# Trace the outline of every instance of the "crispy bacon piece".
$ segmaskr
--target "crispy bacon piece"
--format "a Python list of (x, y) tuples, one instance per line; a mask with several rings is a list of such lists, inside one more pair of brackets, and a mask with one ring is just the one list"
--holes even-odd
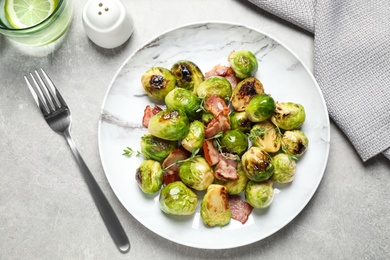
[(180, 160), (184, 160), (190, 157), (190, 153), (188, 151), (181, 147), (179, 147), (171, 152), (168, 156), (163, 162), (162, 165), (164, 168), (170, 166), (169, 168), (164, 171), (163, 176), (163, 184), (166, 185), (172, 182), (176, 181), (180, 181), (180, 178), (178, 174), (179, 166), (179, 165), (175, 163)]
[(217, 179), (224, 181), (232, 180), (236, 180), (238, 179), (237, 170), (236, 170), (238, 162), (234, 159), (239, 157), (232, 154), (219, 154), (219, 162), (216, 167), (214, 174)]
[(230, 110), (223, 99), (219, 96), (215, 94), (214, 94), (207, 98), (207, 99), (204, 106), (206, 110), (207, 110), (213, 114), (215, 116), (224, 115), (222, 116), (227, 116), (230, 112)]
[(226, 78), (230, 83), (232, 88), (234, 88), (237, 84), (239, 81), (239, 80), (236, 76), (232, 68), (219, 64), (218, 64), (208, 72), (205, 73), (205, 79), (206, 79), (212, 76), (221, 76)]
[(158, 106), (157, 105), (152, 108), (151, 106), (147, 105), (144, 110), (144, 115), (142, 120), (142, 124), (146, 127), (148, 127), (150, 120), (150, 118), (159, 112), (163, 110)]
[(203, 146), (204, 156), (207, 162), (211, 167), (219, 162), (219, 155), (218, 151), (216, 147), (214, 147), (213, 142), (212, 140), (204, 140), (203, 142)]
[(231, 217), (236, 220), (242, 222), (240, 223), (245, 224), (247, 220), (253, 209), (253, 207), (248, 203), (246, 201), (242, 200), (240, 196), (236, 195), (229, 195), (229, 200), (231, 212), (232, 213)]
[(230, 130), (230, 119), (226, 116), (220, 115), (218, 116), (213, 118), (211, 122), (206, 126), (205, 131), (205, 136), (206, 138), (210, 138), (214, 136), (220, 132), (225, 132), (229, 130)]

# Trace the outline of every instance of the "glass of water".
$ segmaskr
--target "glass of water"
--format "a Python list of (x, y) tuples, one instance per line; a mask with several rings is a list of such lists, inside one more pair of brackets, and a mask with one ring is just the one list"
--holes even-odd
[(4, 35), (9, 39), (20, 44), (28, 46), (43, 46), (54, 42), (66, 33), (71, 23), (73, 15), (73, 9), (72, 0), (0, 0), (0, 33)]

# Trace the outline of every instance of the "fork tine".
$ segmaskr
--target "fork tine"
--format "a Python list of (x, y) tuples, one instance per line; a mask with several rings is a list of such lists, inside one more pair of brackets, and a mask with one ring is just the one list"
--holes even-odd
[(24, 78), (35, 101), (37, 105), (41, 110), (43, 114), (49, 114), (50, 112), (50, 110), (46, 103), (45, 99), (32, 74), (30, 72), (30, 77), (31, 77), (37, 90), (37, 93), (34, 89), (29, 80), (25, 75)]
[(66, 107), (67, 106), (66, 103), (57, 89), (50, 78), (42, 68), (40, 68), (40, 69), (42, 73), (45, 78), (45, 79), (49, 86), (48, 89), (50, 93), (54, 99), (58, 107), (61, 108), (62, 106)]
[(40, 84), (37, 84), (42, 91), (44, 96), (45, 96), (47, 104), (48, 102), (51, 108), (53, 112), (54, 111), (56, 110), (55, 105), (51, 96), (49, 93), (48, 88), (39, 73), (35, 70), (36, 77), (38, 78)]

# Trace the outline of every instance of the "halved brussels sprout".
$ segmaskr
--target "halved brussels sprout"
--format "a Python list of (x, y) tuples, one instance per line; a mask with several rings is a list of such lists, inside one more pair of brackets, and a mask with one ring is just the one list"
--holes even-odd
[(175, 88), (176, 84), (176, 79), (174, 75), (167, 69), (162, 67), (154, 67), (145, 72), (146, 73), (142, 75), (141, 80), (142, 85), (144, 89), (148, 96), (158, 99), (164, 99), (169, 92)]
[(231, 212), (227, 189), (223, 185), (213, 184), (208, 187), (206, 194), (205, 194), (201, 203), (200, 213), (202, 221), (207, 225), (212, 227), (215, 226), (219, 226), (221, 227), (228, 224), (231, 218)]
[(298, 157), (302, 156), (306, 151), (308, 147), (309, 141), (303, 131), (299, 130), (293, 130), (291, 131), (285, 131), (284, 133), (281, 141), (282, 145), (282, 150), (286, 153), (293, 156)]
[(245, 133), (247, 133), (251, 130), (252, 124), (252, 123), (248, 118), (245, 111), (239, 112), (234, 111), (228, 115), (231, 123), (231, 129), (237, 129)]
[(260, 182), (248, 181), (245, 191), (245, 198), (248, 203), (255, 208), (264, 208), (269, 207), (273, 200), (274, 196), (274, 190), (272, 186), (272, 181), (268, 180), (270, 181)]
[(221, 185), (227, 188), (228, 192), (228, 194), (233, 195), (238, 194), (244, 191), (247, 183), (249, 180), (247, 176), (246, 175), (241, 163), (240, 161), (237, 165), (237, 173), (238, 179), (236, 180), (221, 181), (217, 179), (215, 179), (214, 183), (217, 184)]
[(251, 51), (245, 50), (242, 50), (238, 51), (234, 51), (230, 53), (228, 57), (228, 61), (230, 62), (230, 65), (233, 70), (238, 78), (243, 79), (253, 76), (254, 76), (258, 69), (258, 64), (257, 60), (255, 56)]
[(220, 76), (213, 76), (208, 78), (199, 85), (196, 92), (198, 96), (204, 98), (208, 98), (214, 94), (218, 95), (220, 97), (227, 103), (228, 103), (230, 98), (232, 94), (232, 90), (230, 82), (225, 78)]
[(196, 190), (206, 190), (209, 185), (213, 183), (214, 179), (214, 175), (212, 169), (203, 157), (196, 157), (183, 163), (179, 167), (179, 176), (182, 181), (188, 186)]
[(204, 124), (199, 121), (195, 120), (195, 121), (191, 122), (189, 127), (189, 131), (186, 137), (183, 138), (181, 144), (187, 151), (191, 152), (194, 150), (201, 148), (203, 145), (203, 141), (205, 137), (205, 128)]
[(141, 139), (140, 145), (142, 154), (144, 155), (146, 159), (151, 159), (160, 162), (162, 162), (170, 153), (172, 151), (178, 147), (178, 145), (177, 141), (170, 141), (162, 139), (161, 139), (150, 134), (145, 134)]
[(176, 83), (178, 87), (193, 91), (196, 93), (196, 90), (200, 83), (204, 81), (204, 76), (203, 74), (197, 65), (191, 61), (186, 60), (182, 60), (177, 62), (172, 66), (171, 71), (176, 78)]
[(250, 121), (255, 122), (260, 122), (265, 120), (269, 118), (274, 113), (275, 107), (275, 103), (274, 99), (270, 96), (266, 94), (258, 94), (252, 98), (247, 106), (246, 105), (245, 111), (247, 116)]
[(293, 157), (283, 153), (281, 153), (274, 156), (271, 160), (271, 161), (274, 167), (274, 173), (272, 177), (272, 180), (280, 183), (288, 183), (292, 181), (293, 181), (295, 175), (296, 167), (296, 162), (293, 158)]
[(166, 140), (173, 141), (177, 141), (183, 139), (187, 134), (189, 130), (189, 120), (187, 116), (183, 110), (179, 109), (170, 109), (168, 108), (159, 112), (155, 115), (151, 117), (148, 127), (149, 132), (153, 135), (159, 138)]
[(231, 103), (233, 107), (236, 111), (244, 111), (246, 107), (250, 101), (253, 97), (259, 94), (263, 94), (264, 93), (264, 89), (262, 84), (259, 79), (252, 77), (250, 77), (239, 82), (233, 90), (232, 96), (231, 99)]
[(230, 153), (234, 154), (241, 155), (247, 150), (248, 146), (248, 139), (246, 135), (247, 134), (245, 134), (239, 130), (235, 129), (236, 130), (229, 130), (224, 133), (221, 139), (221, 144), (223, 148), (224, 149)]
[(267, 152), (269, 153), (273, 153), (277, 152), (280, 148), (281, 140), (281, 135), (280, 131), (274, 124), (269, 121), (264, 121), (258, 123), (253, 126), (250, 132), (249, 137), (250, 141), (252, 142), (253, 146), (259, 147), (263, 149)]
[(160, 209), (164, 212), (168, 214), (177, 215), (190, 215), (194, 213), (197, 207), (198, 203), (198, 198), (196, 194), (183, 183), (180, 181), (170, 183), (163, 187), (160, 193), (159, 200)]
[(144, 193), (151, 194), (155, 193), (155, 192), (159, 191), (162, 185), (163, 173), (160, 163), (156, 161), (152, 160), (146, 160), (141, 163), (139, 167), (136, 171), (136, 180), (138, 184), (138, 185)]
[(271, 120), (275, 125), (284, 130), (293, 130), (301, 127), (305, 120), (305, 112), (304, 107), (300, 104), (295, 103), (291, 102), (280, 102), (276, 103), (276, 108)]
[(197, 110), (198, 110), (201, 104), (201, 100), (192, 92), (188, 90), (181, 88), (176, 88), (171, 91), (165, 96), (165, 103), (167, 107), (167, 108), (174, 109), (182, 109), (186, 114), (190, 120), (193, 120), (200, 116)]
[(274, 168), (271, 162), (271, 158), (267, 152), (262, 149), (258, 147), (252, 146), (248, 151), (243, 154), (241, 159), (244, 171), (249, 179), (258, 182), (266, 180), (270, 178), (273, 174)]

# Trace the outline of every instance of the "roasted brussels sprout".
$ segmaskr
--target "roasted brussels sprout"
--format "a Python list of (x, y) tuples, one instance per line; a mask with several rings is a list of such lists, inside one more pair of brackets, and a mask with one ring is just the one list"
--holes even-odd
[(249, 180), (244, 171), (241, 163), (240, 161), (237, 165), (237, 173), (238, 179), (236, 180), (220, 181), (222, 180), (215, 179), (214, 183), (217, 184), (221, 185), (227, 188), (228, 192), (228, 194), (233, 195), (238, 194), (244, 191), (246, 186), (246, 184)]
[(290, 156), (284, 153), (279, 153), (271, 159), (272, 164), (274, 167), (274, 173), (272, 176), (272, 180), (279, 183), (286, 183), (290, 182), (294, 179), (296, 168), (296, 163), (292, 156)]
[(183, 138), (181, 144), (187, 151), (191, 152), (194, 150), (201, 148), (203, 145), (203, 141), (205, 137), (205, 128), (204, 124), (199, 121), (195, 120), (195, 121), (191, 122), (189, 127), (189, 131), (186, 137)]
[(214, 179), (213, 171), (209, 165), (203, 157), (196, 157), (192, 159), (187, 161), (186, 161), (179, 166), (179, 176), (182, 181), (188, 186), (196, 190), (206, 190), (209, 185), (213, 183)]
[(170, 141), (158, 138), (150, 134), (145, 134), (141, 139), (140, 145), (142, 154), (144, 155), (146, 159), (151, 159), (156, 161), (161, 162), (170, 154), (170, 152), (177, 148), (178, 144), (176, 141)]
[(188, 90), (181, 88), (176, 88), (171, 91), (165, 96), (165, 103), (167, 107), (167, 108), (176, 109), (182, 109), (186, 114), (190, 120), (193, 120), (200, 116), (197, 110), (198, 110), (201, 104), (201, 100), (192, 92)]
[(280, 102), (276, 103), (276, 108), (274, 113), (271, 119), (274, 124), (280, 128), (284, 130), (293, 130), (301, 127), (305, 120), (305, 112), (304, 107), (300, 104), (295, 103), (291, 102)]
[(235, 129), (236, 130), (229, 130), (225, 132), (224, 133), (221, 139), (221, 144), (223, 148), (224, 149), (228, 152), (234, 154), (241, 155), (247, 150), (248, 146), (248, 139), (246, 135), (247, 134), (245, 134), (239, 130)]
[(274, 197), (274, 190), (272, 186), (272, 181), (268, 180), (270, 181), (260, 182), (248, 181), (245, 191), (245, 198), (247, 202), (255, 208), (265, 208), (269, 206), (272, 202)]
[(250, 101), (253, 97), (259, 94), (263, 94), (264, 93), (264, 89), (262, 83), (258, 79), (254, 77), (250, 77), (239, 82), (233, 90), (233, 92), (231, 98), (231, 103), (233, 107), (236, 111), (244, 111), (246, 107)]
[(215, 94), (222, 98), (227, 104), (232, 94), (232, 90), (230, 82), (225, 78), (220, 76), (213, 76), (208, 78), (199, 85), (196, 92), (198, 96), (204, 98), (208, 98), (212, 95)]
[(204, 75), (196, 64), (190, 61), (186, 60), (182, 60), (177, 62), (172, 66), (171, 71), (173, 75), (175, 75), (176, 79), (176, 83), (178, 87), (193, 91), (196, 93), (196, 90), (200, 83), (204, 81)]
[(266, 94), (258, 94), (252, 98), (247, 106), (246, 105), (245, 111), (249, 120), (253, 122), (260, 122), (265, 120), (269, 118), (274, 113), (275, 107), (275, 103), (274, 99), (270, 96)]
[(308, 147), (309, 141), (303, 131), (299, 130), (293, 130), (291, 131), (285, 131), (284, 133), (281, 141), (282, 145), (282, 150), (286, 153), (293, 156), (298, 157), (302, 156), (306, 151)]
[(164, 140), (175, 141), (183, 139), (187, 134), (189, 130), (189, 120), (187, 116), (183, 110), (179, 109), (170, 109), (168, 108), (159, 112), (155, 115), (151, 117), (148, 127), (149, 132), (153, 135)]
[(219, 226), (221, 227), (228, 224), (231, 218), (231, 213), (230, 204), (228, 198), (228, 192), (226, 188), (221, 185), (213, 184), (208, 187), (206, 194), (205, 194), (201, 203), (200, 213), (202, 221), (207, 225), (212, 227), (215, 226)]
[(160, 193), (159, 200), (160, 209), (164, 212), (168, 214), (177, 215), (190, 215), (194, 213), (197, 207), (198, 203), (198, 198), (196, 194), (183, 183), (180, 181), (170, 183), (163, 187)]
[(251, 141), (253, 146), (255, 146), (259, 147), (263, 149), (267, 152), (269, 153), (273, 153), (277, 152), (280, 148), (281, 140), (281, 135), (280, 131), (274, 124), (269, 121), (265, 121), (257, 123), (253, 126), (250, 132), (249, 137), (250, 141)]
[(253, 146), (249, 149), (243, 154), (241, 159), (243, 168), (248, 178), (251, 180), (259, 182), (269, 179), (273, 175), (274, 168), (271, 162), (271, 158), (267, 152), (262, 149), (258, 147)]
[(160, 163), (156, 161), (152, 160), (146, 160), (141, 163), (139, 167), (136, 171), (136, 180), (138, 184), (138, 185), (144, 193), (152, 194), (160, 190), (161, 186), (162, 186), (163, 172)]
[(205, 113), (202, 113), (201, 121), (206, 125), (207, 125), (213, 120), (214, 116), (212, 113), (208, 112), (203, 112)]
[(253, 76), (254, 76), (258, 69), (258, 63), (256, 58), (254, 54), (251, 52), (247, 50), (241, 50), (237, 51), (234, 51), (229, 54), (228, 59), (229, 63), (235, 74), (238, 78), (243, 79)]
[(169, 92), (175, 88), (176, 84), (176, 79), (174, 75), (167, 69), (162, 67), (153, 67), (147, 71), (141, 78), (141, 82), (144, 89), (148, 96), (158, 99), (164, 99)]
[(245, 133), (247, 133), (251, 130), (252, 126), (252, 123), (248, 118), (245, 111), (239, 112), (234, 111), (229, 114), (229, 118), (231, 123), (231, 129), (237, 129)]

